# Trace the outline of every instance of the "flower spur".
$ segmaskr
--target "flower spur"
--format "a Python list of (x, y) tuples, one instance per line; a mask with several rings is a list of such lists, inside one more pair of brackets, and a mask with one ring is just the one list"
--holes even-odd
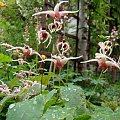
[(48, 25), (48, 29), (49, 29), (51, 33), (54, 32), (56, 32), (62, 29), (63, 26), (61, 25), (64, 23), (57, 21), (54, 20), (54, 22)]
[(110, 55), (112, 52), (112, 45), (113, 45), (111, 41), (107, 40), (109, 41), (101, 42), (98, 43), (98, 44), (100, 48), (99, 51), (100, 53), (110, 56)]
[(57, 51), (60, 53), (58, 54), (62, 54), (62, 55), (67, 52), (70, 48), (69, 44), (67, 43), (69, 42), (62, 42), (64, 41), (60, 42), (56, 45)]
[(37, 33), (38, 41), (40, 45), (40, 43), (44, 43), (48, 41), (49, 41), (47, 46), (46, 47), (47, 49), (49, 45), (50, 45), (52, 37), (49, 33), (50, 32), (48, 32), (45, 30), (40, 29)]

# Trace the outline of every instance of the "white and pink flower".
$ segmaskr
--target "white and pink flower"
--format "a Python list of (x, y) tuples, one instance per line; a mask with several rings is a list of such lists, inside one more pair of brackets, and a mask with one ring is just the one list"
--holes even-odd
[(48, 41), (49, 41), (47, 46), (46, 47), (46, 48), (50, 45), (52, 37), (49, 33), (50, 32), (48, 32), (45, 30), (40, 29), (37, 33), (38, 41), (40, 45), (40, 43), (44, 43)]
[(93, 59), (86, 61), (80, 62), (83, 63), (94, 62), (98, 62), (98, 64), (99, 68), (105, 70), (105, 72), (108, 68), (113, 69), (117, 69), (115, 68), (120, 69), (119, 59), (118, 62), (114, 61), (111, 57), (106, 56), (105, 54), (97, 53), (95, 55), (95, 59)]
[(24, 45), (24, 47), (12, 47), (11, 49), (7, 49), (6, 51), (19, 50), (21, 50), (23, 53), (25, 57), (30, 57), (30, 56), (35, 54), (39, 56), (41, 59), (42, 61), (42, 58), (40, 54), (36, 51), (31, 48), (27, 45)]
[(78, 10), (76, 11), (59, 11), (59, 8), (62, 3), (69, 2), (67, 1), (62, 1), (58, 3), (57, 3), (54, 8), (54, 10), (51, 10), (39, 12), (32, 15), (33, 16), (44, 14), (46, 14), (50, 15), (53, 19), (58, 21), (59, 20), (64, 16), (70, 13), (74, 13), (78, 12)]
[(55, 21), (54, 19), (54, 23), (52, 23), (48, 25), (48, 29), (49, 29), (51, 33), (54, 32), (56, 32), (62, 29), (63, 25), (63, 22)]
[(111, 41), (106, 41), (104, 42), (99, 42), (98, 44), (100, 48), (99, 51), (101, 53), (109, 56), (112, 52), (112, 45), (113, 45)]
[(60, 42), (58, 43), (57, 43), (56, 47), (58, 52), (60, 53), (58, 54), (62, 54), (62, 55), (67, 52), (70, 48), (69, 44), (67, 43), (69, 42)]
[[(50, 56), (53, 58), (49, 59), (42, 60), (45, 62), (46, 61), (50, 61), (54, 63), (54, 64), (57, 68), (61, 68), (65, 66), (64, 65), (69, 61), (67, 60), (78, 59), (82, 57), (83, 56), (75, 57), (70, 57), (68, 58), (64, 56), (54, 55)], [(41, 62), (41, 61), (40, 60), (40, 62)]]

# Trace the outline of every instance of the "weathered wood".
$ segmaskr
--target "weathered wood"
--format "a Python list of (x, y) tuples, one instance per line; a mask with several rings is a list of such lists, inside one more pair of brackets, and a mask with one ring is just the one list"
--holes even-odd
[[(88, 26), (86, 18), (87, 17), (86, 14), (85, 10), (86, 6), (85, 1), (84, 0), (80, 0), (79, 3), (79, 17), (78, 32), (78, 46), (77, 50), (78, 52), (78, 56), (83, 55), (83, 61), (88, 60)], [(87, 64), (80, 64), (80, 67), (78, 63), (78, 71), (81, 71), (81, 67), (83, 70), (87, 70)]]

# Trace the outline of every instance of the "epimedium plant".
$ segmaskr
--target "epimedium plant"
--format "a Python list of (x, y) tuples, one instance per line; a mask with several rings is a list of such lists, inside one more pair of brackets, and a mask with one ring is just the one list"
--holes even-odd
[[(15, 75), (11, 81), (10, 83), (5, 82), (1, 81), (1, 85), (0, 86), (3, 99), (1, 100), (0, 109), (1, 111), (4, 110), (4, 106), (6, 105), (9, 100), (18, 98), (20, 101), (26, 99), (28, 99), (33, 96), (39, 94), (40, 91), (42, 93), (45, 87), (43, 84), (44, 76), (43, 78), (44, 74), (42, 73), (42, 75), (40, 76), (39, 75), (39, 71), (40, 72), (44, 72), (44, 68), (41, 68), (42, 65), (43, 67), (44, 62), (49, 61), (53, 62), (54, 63), (54, 67), (53, 71), (54, 73), (56, 69), (60, 69), (66, 64), (68, 60), (73, 59), (78, 59), (82, 56), (76, 57), (69, 57), (71, 58), (65, 57), (65, 53), (69, 50), (69, 45), (65, 40), (64, 36), (63, 35), (60, 42), (59, 40), (56, 47), (58, 54), (56, 55), (52, 55), (52, 58), (50, 59), (45, 59), (45, 55), (41, 55), (38, 51), (39, 50), (38, 46), (42, 44), (47, 43), (46, 48), (50, 46), (48, 45), (51, 45), (52, 37), (50, 33), (46, 30), (43, 30), (41, 25), (37, 24), (40, 22), (38, 20), (35, 28), (36, 33), (36, 38), (37, 38), (36, 42), (38, 42), (37, 46), (35, 50), (31, 47), (28, 45), (24, 45), (23, 47), (19, 46), (14, 46), (7, 43), (1, 43), (1, 46), (4, 46), (7, 50), (5, 51), (9, 51), (12, 53), (11, 56), (12, 57), (17, 59), (14, 59), (14, 60), (8, 57), (9, 56), (0, 55), (4, 58), (7, 58), (0, 62), (18, 62), (19, 65), (13, 67), (17, 70), (14, 72), (15, 71), (10, 71)], [(61, 2), (56, 4), (54, 11), (46, 11), (45, 14), (48, 13), (53, 17), (53, 23), (48, 24), (48, 28), (51, 33), (61, 30), (63, 26), (63, 20), (67, 13), (75, 13), (79, 11), (65, 11), (59, 12), (59, 9), (60, 5), (69, 1), (63, 1)], [(23, 37), (25, 37), (26, 41), (29, 41), (29, 32), (27, 27), (25, 30), (25, 33)], [(20, 7), (21, 8), (20, 12), (23, 13), (25, 12), (21, 4), (23, 4), (19, 2), (21, 1), (17, 1), (17, 3)], [(36, 77), (33, 80), (32, 75), (37, 76), (39, 76), (38, 79), (40, 78), (41, 79), (40, 81), (36, 81)], [(29, 61), (31, 56), (33, 56), (34, 59), (35, 57), (35, 61)], [(26, 64), (26, 67), (25, 67), (21, 65)], [(27, 17), (25, 13), (23, 17)], [(38, 16), (34, 18), (37, 19), (38, 19)], [(44, 14), (42, 11), (40, 14), (42, 13)], [(35, 16), (38, 14), (34, 14)], [(61, 107), (60, 112), (62, 109)], [(33, 65), (33, 66), (31, 65), (32, 63)], [(52, 15), (50, 14), (53, 13)], [(23, 70), (26, 69), (28, 70)]]
[[(0, 109), (1, 113), (0, 115), (1, 119), (14, 120), (14, 119), (33, 120), (31, 119), (40, 120), (92, 120), (101, 119), (116, 120), (120, 119), (119, 114), (120, 114), (119, 101), (115, 100), (118, 98), (113, 98), (109, 93), (109, 87), (108, 88), (108, 94), (105, 90), (105, 87), (109, 86), (108, 82), (103, 79), (103, 73), (107, 72), (109, 68), (110, 69), (120, 69), (120, 61), (113, 60), (111, 56), (113, 45), (117, 37), (118, 33), (116, 29), (113, 30), (110, 36), (105, 36), (107, 41), (98, 43), (99, 48), (99, 52), (95, 54), (95, 58), (90, 60), (81, 62), (82, 63), (93, 62), (97, 62), (100, 69), (104, 69), (97, 78), (94, 72), (88, 71), (89, 77), (81, 76), (77, 73), (71, 72), (67, 70), (65, 72), (61, 69), (67, 64), (68, 60), (74, 59), (78, 59), (82, 57), (82, 55), (77, 57), (69, 57), (70, 46), (64, 35), (64, 23), (67, 19), (67, 14), (73, 14), (79, 11), (71, 11), (59, 10), (62, 5), (68, 3), (68, 1), (62, 1), (56, 4), (53, 10), (47, 10), (39, 12), (38, 6), (35, 6), (35, 14), (33, 14), (33, 5), (35, 1), (29, 1), (27, 7), (25, 1), (16, 0), (16, 2), (19, 7), (20, 14), (26, 19), (31, 21), (32, 13), (34, 17), (32, 23), (36, 26), (31, 29), (35, 28), (34, 33), (36, 32), (36, 36), (34, 36), (34, 44), (33, 46), (30, 44), (30, 24), (24, 25), (25, 29), (23, 37), (26, 42), (21, 43), (19, 46), (13, 45), (7, 43), (1, 42), (1, 47), (4, 47), (11, 57), (0, 53), (0, 68), (3, 73), (5, 69), (6, 71), (7, 77), (4, 73), (0, 79), (0, 98), (1, 100), (0, 105)], [(47, 23), (48, 25), (44, 29), (40, 21), (43, 14), (50, 17)], [(53, 41), (54, 36), (59, 31), (63, 34)], [(49, 69), (49, 73), (45, 68), (45, 65), (51, 62)], [(54, 49), (49, 53), (47, 51), (50, 46)], [(105, 94), (109, 95), (109, 99), (105, 99)], [(36, 4), (42, 4), (39, 0)], [(29, 7), (30, 11), (27, 11)], [(48, 54), (53, 54), (49, 56)], [(114, 103), (117, 101), (117, 104)], [(9, 70), (9, 76), (8, 74)]]

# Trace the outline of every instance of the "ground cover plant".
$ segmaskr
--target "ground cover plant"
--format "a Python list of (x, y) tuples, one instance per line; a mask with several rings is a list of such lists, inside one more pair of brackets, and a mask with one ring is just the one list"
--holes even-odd
[[(52, 1), (46, 1), (35, 0), (31, 1), (23, 0), (8, 0), (0, 2), (1, 15), (0, 22), (0, 63), (0, 120), (120, 120), (120, 83), (113, 74), (119, 72), (120, 68), (119, 45), (119, 26), (117, 27), (113, 25), (110, 32), (107, 33), (108, 21), (113, 22), (115, 18), (107, 15), (105, 11), (109, 10), (112, 5), (116, 5), (116, 3), (111, 4), (103, 0), (99, 0), (98, 3), (94, 0), (88, 1), (58, 1), (50, 0)], [(77, 31), (75, 33), (78, 37), (69, 34), (68, 30), (69, 28), (69, 21), (74, 17), (80, 17), (77, 22)], [(78, 22), (82, 20), (85, 16), (83, 14), (85, 11), (86, 18), (82, 21), (83, 23), (87, 20), (89, 31), (88, 35), (85, 29), (79, 33), (79, 29), (83, 29), (86, 25), (79, 28)], [(88, 37), (88, 46), (94, 45), (87, 53), (83, 51), (86, 47), (85, 40), (87, 35)], [(71, 8), (67, 7), (78, 2), (79, 6), (77, 10), (75, 5)], [(84, 3), (89, 8), (89, 12), (85, 6), (84, 11), (80, 4)], [(78, 39), (82, 39), (80, 50), (76, 48), (79, 48)], [(76, 43), (71, 39), (76, 38)], [(85, 55), (89, 55), (88, 59), (86, 59)], [(48, 10), (46, 7), (47, 3), (49, 5)], [(75, 31), (73, 27), (71, 31)], [(92, 41), (89, 39), (95, 39)], [(78, 66), (78, 72), (76, 69)], [(97, 48), (93, 47), (97, 46)]]

